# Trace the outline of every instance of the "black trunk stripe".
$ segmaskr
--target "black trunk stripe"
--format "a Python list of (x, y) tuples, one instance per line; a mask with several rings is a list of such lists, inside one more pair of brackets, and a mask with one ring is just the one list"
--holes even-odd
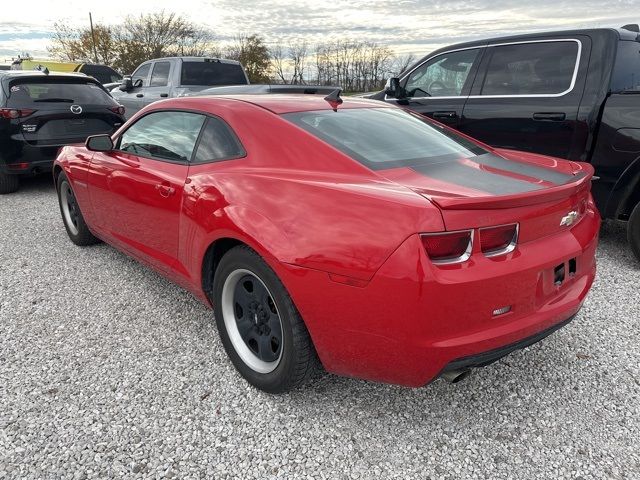
[(573, 180), (575, 176), (545, 168), (510, 160), (491, 154), (486, 154), (471, 158), (470, 160), (483, 165), (529, 177), (546, 181), (551, 182), (557, 185), (561, 185)]
[(483, 191), (495, 195), (505, 195), (523, 193), (542, 189), (545, 188), (541, 185), (482, 170), (455, 161), (451, 162), (424, 165), (410, 167), (415, 171), (428, 177), (463, 187)]

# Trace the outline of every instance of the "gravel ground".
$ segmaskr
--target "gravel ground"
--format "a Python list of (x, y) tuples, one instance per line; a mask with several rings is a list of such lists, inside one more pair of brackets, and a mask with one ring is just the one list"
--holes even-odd
[(249, 387), (233, 369), (218, 340), (211, 312), (186, 292), (106, 245), (83, 249), (72, 246), (62, 226), (53, 189), (46, 178), (28, 182), (19, 193), (0, 198), (0, 478), (306, 478), (605, 479), (640, 479), (640, 293), (640, 269), (624, 243), (624, 230), (616, 224), (604, 225), (599, 253), (599, 277), (582, 312), (575, 321), (546, 340), (477, 372), (456, 386), (441, 381), (415, 390), (325, 375), (307, 387), (284, 396), (268, 396)]

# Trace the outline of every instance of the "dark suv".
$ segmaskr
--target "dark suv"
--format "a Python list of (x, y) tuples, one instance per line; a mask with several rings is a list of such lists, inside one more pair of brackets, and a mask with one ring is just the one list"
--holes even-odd
[(10, 193), (19, 189), (19, 175), (30, 175), (50, 171), (59, 148), (65, 145), (84, 142), (88, 135), (112, 133), (124, 123), (124, 110), (96, 80), (81, 74), (58, 74), (36, 71), (0, 71), (0, 194)]
[(526, 151), (593, 163), (600, 179), (594, 183), (593, 192), (603, 217), (628, 221), (628, 236), (635, 255), (640, 259), (640, 30), (637, 25), (628, 25), (620, 29), (590, 29), (532, 34), (465, 43), (441, 49), (421, 59), (396, 78), (389, 81), (386, 90), (369, 96), (406, 107), (435, 119), (496, 147)]

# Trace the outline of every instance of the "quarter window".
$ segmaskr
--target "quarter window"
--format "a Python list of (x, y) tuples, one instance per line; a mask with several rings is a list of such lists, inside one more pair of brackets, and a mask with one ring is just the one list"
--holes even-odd
[(491, 56), (481, 94), (486, 95), (540, 95), (561, 94), (570, 90), (577, 61), (579, 46), (576, 41), (556, 41), (518, 44), (490, 47)]
[(141, 118), (125, 131), (119, 140), (118, 147), (121, 151), (145, 157), (176, 162), (187, 163), (191, 158), (196, 142), (205, 119), (203, 115), (186, 112), (170, 112), (164, 111), (149, 114)]
[(196, 154), (194, 159), (194, 163), (205, 163), (213, 161), (237, 158), (245, 156), (245, 152), (237, 137), (226, 123), (219, 119), (210, 116), (202, 133)]
[(633, 41), (619, 41), (618, 48), (611, 86), (612, 92), (631, 91), (640, 91), (640, 43)]
[(170, 62), (155, 62), (152, 72), (150, 84), (151, 87), (158, 87), (167, 86), (168, 82), (170, 67)]
[(469, 79), (469, 74), (478, 56), (480, 49), (470, 49), (439, 55), (419, 67), (410, 74), (405, 88), (409, 97), (427, 97), (460, 96), (466, 83)]
[(132, 77), (132, 81), (134, 86), (139, 79), (142, 83), (142, 86), (148, 86), (148, 76), (151, 64), (146, 64), (141, 66), (133, 73)]

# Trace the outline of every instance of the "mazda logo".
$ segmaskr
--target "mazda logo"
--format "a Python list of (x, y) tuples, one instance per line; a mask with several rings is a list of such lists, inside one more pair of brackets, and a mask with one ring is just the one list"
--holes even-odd
[(79, 105), (72, 105), (70, 108), (71, 112), (74, 114), (78, 115), (82, 113), (82, 107)]

